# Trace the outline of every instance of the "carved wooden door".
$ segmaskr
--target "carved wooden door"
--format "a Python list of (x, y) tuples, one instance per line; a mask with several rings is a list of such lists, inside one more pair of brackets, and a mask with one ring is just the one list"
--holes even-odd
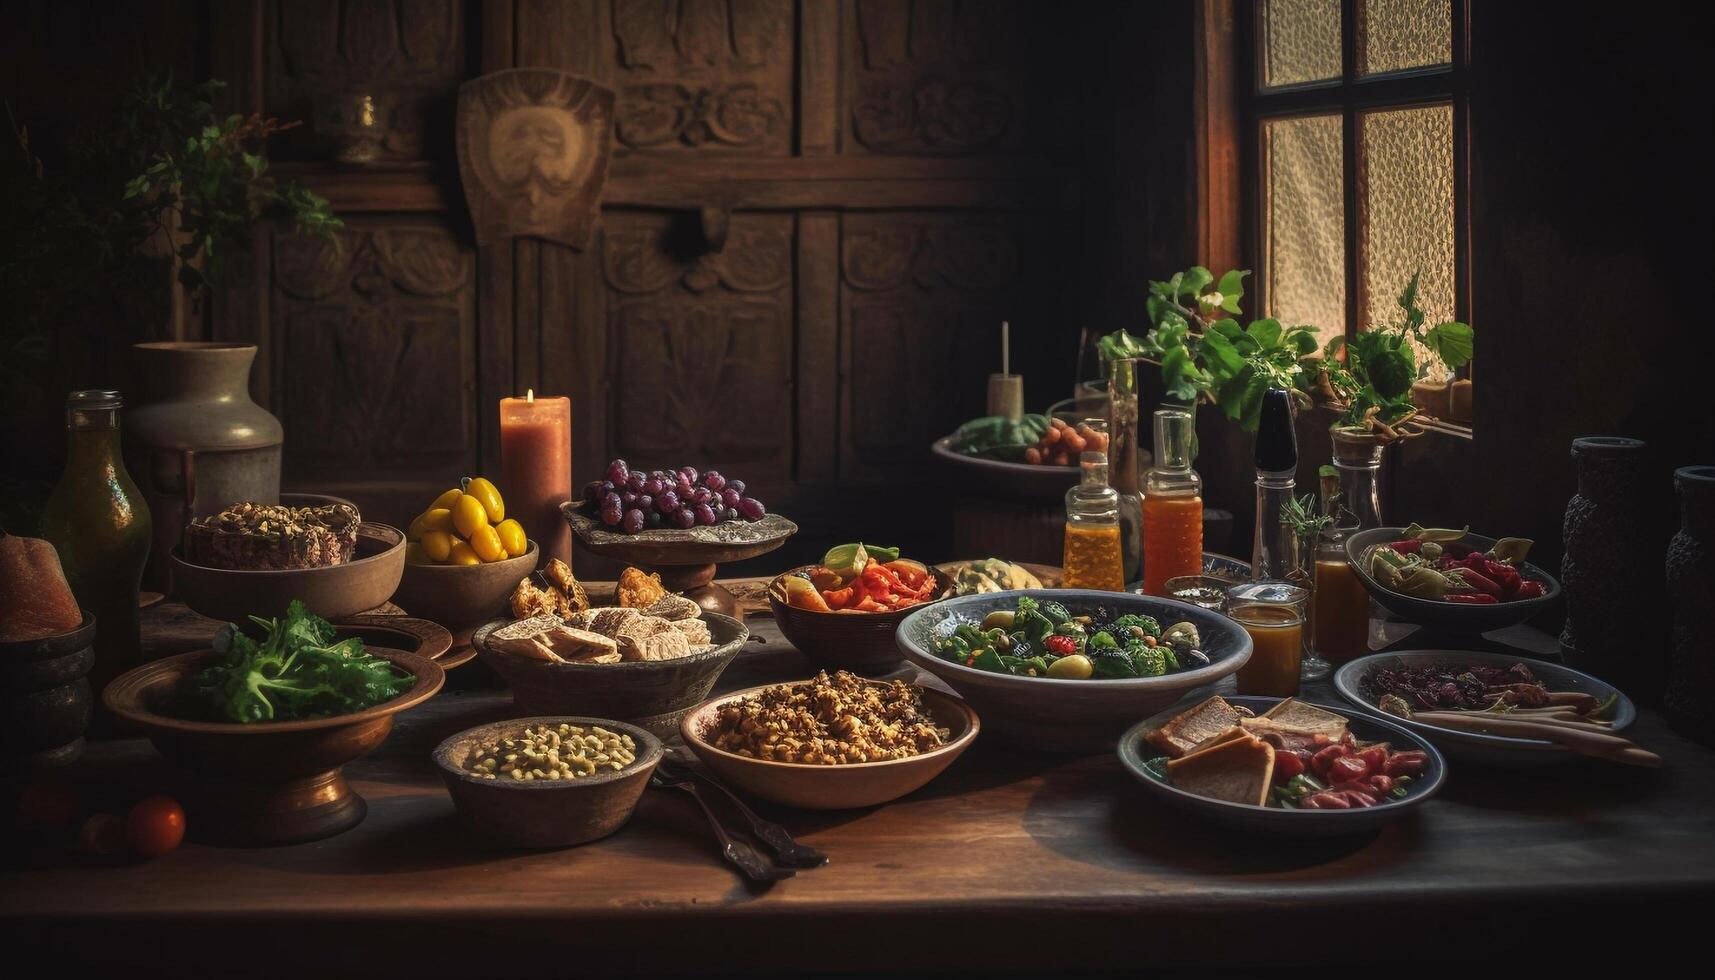
[[(232, 297), (225, 328), (264, 346), (263, 394), (286, 424), (287, 484), (350, 494), (380, 519), (402, 521), (457, 475), (496, 468), (496, 400), (529, 388), (574, 399), (575, 481), (594, 479), (613, 455), (650, 467), (688, 463), (742, 477), (772, 506), (805, 525), (797, 554), (761, 560), (771, 568), (851, 538), (916, 543), (930, 553), (948, 537), (926, 446), (983, 408), (984, 377), (999, 368), (998, 322), (1014, 321), (1014, 362), (1027, 365), (1033, 407), (1044, 407), (1070, 379), (1077, 328), (1077, 171), (1054, 160), (1079, 85), (1063, 14), (1050, 4), (906, 0), (521, 0), (466, 5), (448, 0), (297, 0), (259, 5), (259, 26), (240, 14), (216, 15), (225, 37), (258, 37), (246, 98), (278, 114), (328, 121), (351, 93), (374, 94), (390, 114), (380, 162), (365, 170), (337, 170), (316, 130), (298, 134), (289, 171), (330, 197), (349, 225), (341, 251), (275, 238), (260, 251), (256, 270), (267, 288)], [(476, 249), (455, 182), (449, 118), (460, 79), (508, 67), (553, 67), (591, 78), (617, 90), (616, 140), (600, 224), (585, 252), (531, 239)]]

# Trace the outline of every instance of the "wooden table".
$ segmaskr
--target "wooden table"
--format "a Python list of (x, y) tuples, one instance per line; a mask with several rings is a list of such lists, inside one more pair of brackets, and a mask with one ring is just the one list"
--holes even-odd
[[(1110, 757), (1020, 756), (994, 740), (980, 741), (939, 779), (908, 799), (872, 810), (822, 814), (758, 807), (833, 859), (829, 865), (767, 888), (748, 884), (720, 861), (702, 817), (681, 794), (648, 791), (632, 823), (613, 837), (581, 848), (545, 853), (494, 853), (467, 842), (427, 754), (443, 736), (508, 712), (509, 695), (484, 686), (447, 692), (404, 716), (387, 744), (346, 771), (371, 808), (363, 825), (335, 839), (280, 849), (230, 850), (190, 843), (152, 864), (87, 867), (60, 853), (29, 852), (0, 875), (0, 922), (28, 945), (50, 944), (82, 962), (246, 976), (320, 972), (424, 976), (665, 970), (786, 971), (1264, 966), (1316, 959), (1307, 939), (1346, 925), (1374, 938), (1357, 959), (1391, 963), (1463, 961), (1574, 959), (1637, 948), (1627, 929), (1650, 928), (1649, 953), (1697, 941), (1696, 931), (1659, 928), (1658, 916), (1705, 907), (1715, 888), (1715, 754), (1671, 734), (1656, 713), (1645, 711), (1631, 734), (1669, 760), (1660, 772), (1591, 764), (1513, 773), (1453, 765), (1445, 791), (1419, 817), (1356, 840), (1306, 842), (1247, 841), (1155, 805)], [(173, 787), (178, 778), (144, 741), (97, 743), (77, 771), (92, 796), (123, 800)], [(721, 690), (805, 676), (810, 669), (765, 617), (751, 619), (755, 640), (722, 679)], [(1322, 685), (1308, 694), (1337, 702)]]

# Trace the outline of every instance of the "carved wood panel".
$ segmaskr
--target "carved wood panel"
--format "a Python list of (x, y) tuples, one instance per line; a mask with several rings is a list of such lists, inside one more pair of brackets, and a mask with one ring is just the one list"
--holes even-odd
[(476, 458), (474, 404), (475, 369), (474, 264), (471, 249), (436, 222), (350, 217), (337, 245), (288, 235), (274, 236), (270, 338), (276, 412), (286, 428), (285, 465), (287, 480), (314, 476), (336, 481), (421, 479), (436, 484), (466, 471)]
[(999, 321), (1008, 317), (1019, 320), (1016, 286), (1021, 268), (1021, 233), (1013, 219), (1002, 215), (894, 214), (847, 214), (842, 221), (840, 304), (846, 326), (842, 372), (848, 380), (842, 398), (846, 435), (841, 475), (878, 476), (921, 462), (927, 444), (982, 411), (987, 374), (999, 371)]
[(1065, 42), (1067, 11), (1055, 5), (1012, 0), (856, 0), (849, 8), (845, 61), (847, 65), (846, 110), (852, 138), (849, 152), (890, 154), (957, 155), (1013, 150), (1040, 139), (1046, 90), (1036, 77), (1048, 51)]
[(794, 125), (795, 7), (791, 0), (612, 0), (612, 78), (620, 96), (614, 134), (623, 148), (668, 152), (704, 149), (783, 155), (790, 152)]
[[(393, 161), (450, 156), (450, 103), (466, 71), (464, 4), (456, 0), (269, 0), (264, 28), (266, 68), (266, 104), (269, 114), (305, 121), (306, 125), (283, 136), (290, 156), (325, 159), (337, 152), (338, 134), (355, 124), (354, 115), (370, 111), (380, 132), (379, 158)], [(372, 95), (367, 111), (358, 96)]]
[(701, 251), (681, 219), (662, 213), (608, 212), (602, 239), (602, 264), (610, 358), (606, 432), (613, 452), (640, 466), (693, 465), (723, 467), (758, 485), (788, 481), (792, 469), (793, 217), (787, 214), (734, 214), (724, 248), (718, 252)]

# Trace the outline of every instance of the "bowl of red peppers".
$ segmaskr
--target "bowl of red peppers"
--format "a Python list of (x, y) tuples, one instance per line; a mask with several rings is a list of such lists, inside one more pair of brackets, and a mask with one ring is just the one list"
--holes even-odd
[(1559, 598), (1562, 587), (1550, 574), (1524, 560), (1533, 542), (1520, 538), (1488, 538), (1463, 529), (1426, 528), (1413, 524), (1407, 527), (1382, 527), (1359, 532), (1345, 540), (1347, 558), (1374, 598), (1390, 611), (1413, 622), (1465, 630), (1487, 631), (1523, 621)]
[(785, 638), (821, 668), (831, 670), (843, 669), (871, 676), (898, 668), (903, 658), (894, 641), (894, 630), (909, 611), (944, 597), (951, 589), (951, 580), (941, 571), (900, 556), (899, 549), (853, 542), (831, 548), (820, 564), (791, 569), (772, 580), (768, 589), (770, 607)]

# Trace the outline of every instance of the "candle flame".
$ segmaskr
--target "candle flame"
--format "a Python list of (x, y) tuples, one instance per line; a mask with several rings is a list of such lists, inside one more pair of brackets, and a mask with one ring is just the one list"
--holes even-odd
[(526, 399), (527, 403), (533, 403), (534, 397), (532, 388), (527, 388)]

